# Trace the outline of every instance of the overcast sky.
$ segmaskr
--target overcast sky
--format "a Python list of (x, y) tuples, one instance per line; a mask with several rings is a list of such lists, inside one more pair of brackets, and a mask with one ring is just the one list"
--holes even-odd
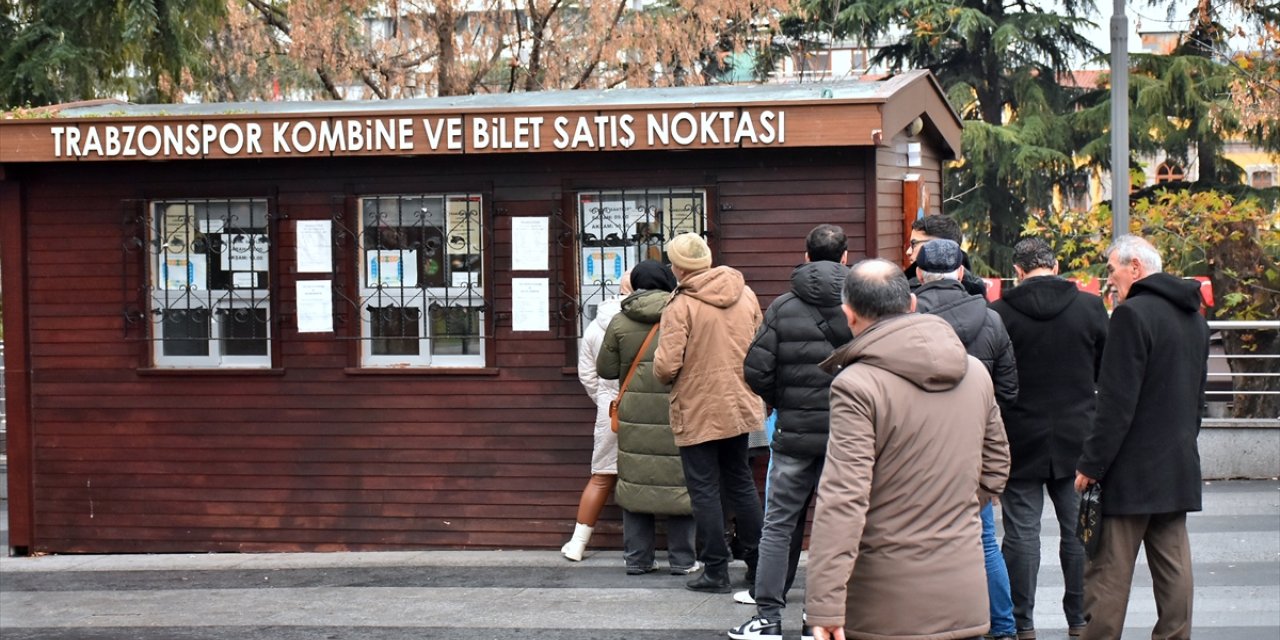
[[(1129, 29), (1128, 48), (1129, 52), (1142, 52), (1141, 43), (1138, 35), (1138, 31), (1170, 31), (1185, 32), (1190, 24), (1186, 16), (1195, 3), (1190, 0), (1163, 0), (1154, 6), (1148, 5), (1147, 0), (1129, 0), (1125, 3)], [(1110, 34), (1110, 23), (1114, 4), (1112, 0), (1096, 0), (1098, 13), (1090, 18), (1097, 26), (1084, 32), (1103, 53), (1109, 55), (1111, 49)], [(1086, 66), (1090, 68), (1110, 66), (1091, 64)], [(1234, 21), (1226, 20), (1227, 26), (1235, 26)], [(1222, 0), (1215, 0), (1215, 4), (1219, 6), (1223, 4)], [(1241, 43), (1236, 46), (1244, 47), (1248, 45)]]

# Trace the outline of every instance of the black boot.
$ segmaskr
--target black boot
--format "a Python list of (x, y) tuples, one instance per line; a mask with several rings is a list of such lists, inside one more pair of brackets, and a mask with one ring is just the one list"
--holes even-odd
[(709, 569), (704, 571), (702, 574), (686, 583), (686, 588), (695, 591), (713, 593), (728, 593), (732, 591), (727, 572), (727, 567), (722, 567), (720, 571), (714, 572)]

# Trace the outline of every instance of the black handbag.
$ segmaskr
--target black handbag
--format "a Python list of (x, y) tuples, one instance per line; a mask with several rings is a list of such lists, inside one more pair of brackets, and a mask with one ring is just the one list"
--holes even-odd
[(1080, 496), (1079, 512), (1076, 534), (1083, 544), (1088, 557), (1094, 557), (1100, 545), (1100, 540), (1102, 533), (1102, 514), (1101, 503), (1102, 489), (1100, 483), (1095, 482), (1087, 488)]

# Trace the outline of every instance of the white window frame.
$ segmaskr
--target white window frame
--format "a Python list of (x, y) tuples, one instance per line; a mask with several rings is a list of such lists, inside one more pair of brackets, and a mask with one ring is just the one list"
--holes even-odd
[[(273, 340), (270, 287), (273, 246), (269, 204), (266, 198), (174, 198), (148, 202), (148, 223), (149, 245), (153, 249), (148, 273), (153, 365), (160, 368), (269, 368), (272, 363)], [(245, 288), (210, 289), (210, 262), (221, 254), (207, 244), (214, 235), (236, 233), (267, 239), (267, 246), (259, 263), (255, 253), (249, 260), (254, 284)], [(164, 312), (184, 310), (209, 312), (207, 350), (206, 355), (166, 355)], [(265, 354), (239, 355), (227, 353), (229, 342), (223, 338), (225, 325), (230, 321), (227, 310), (256, 310), (264, 311)], [(169, 276), (167, 264), (170, 258), (195, 263), (192, 255), (203, 255), (201, 268), (189, 267), (185, 286)], [(162, 210), (171, 207), (186, 207), (187, 228), (169, 228), (165, 223), (175, 212)], [(248, 221), (232, 210), (237, 205), (248, 206)], [(255, 227), (252, 210), (260, 206), (261, 224)], [(216, 207), (224, 207), (223, 215), (216, 216), (209, 212)], [(203, 218), (194, 210), (201, 205), (208, 207)], [(206, 248), (203, 254), (197, 253), (196, 244)], [(234, 279), (236, 272), (227, 272)]]
[[(359, 265), (360, 363), (364, 368), (484, 368), (487, 364), (487, 304), (485, 291), (488, 280), (484, 222), (485, 198), (477, 193), (448, 192), (417, 194), (366, 195), (358, 199), (359, 240), (356, 244)], [(417, 354), (374, 354), (374, 341), (381, 339), (373, 335), (373, 312), (374, 307), (410, 308), (418, 310)], [(385, 224), (388, 229), (418, 228), (424, 234), (428, 229), (439, 231), (441, 243), (433, 248), (439, 252), (440, 272), (446, 280), (433, 286), (419, 282), (419, 261), (433, 257), (432, 248), (419, 238), (417, 246), (383, 249), (370, 249), (372, 219), (366, 216), (378, 216), (387, 221), (400, 224)], [(433, 354), (432, 311), (436, 307), (476, 309), (477, 333), (461, 339), (476, 342), (478, 348), (475, 354)], [(395, 211), (369, 212), (367, 208), (374, 201), (403, 203), (415, 200), (433, 200), (440, 204), (439, 220), (428, 219), (429, 212), (405, 211), (400, 203)], [(392, 265), (399, 265), (396, 276), (375, 279), (371, 274), (370, 251), (385, 255)], [(453, 265), (444, 265), (455, 256), (475, 260), (469, 270), (455, 271)], [(462, 203), (465, 212), (462, 220), (451, 220), (454, 203)], [(449, 252), (450, 245), (468, 247), (471, 251)], [(455, 287), (454, 277), (462, 277), (467, 283)]]

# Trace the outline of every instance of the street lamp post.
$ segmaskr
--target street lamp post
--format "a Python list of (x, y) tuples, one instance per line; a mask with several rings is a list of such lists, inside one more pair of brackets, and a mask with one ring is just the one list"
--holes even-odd
[(1113, 240), (1129, 233), (1129, 194), (1130, 190), (1128, 170), (1129, 148), (1129, 113), (1128, 92), (1129, 78), (1128, 25), (1125, 0), (1113, 0), (1113, 15), (1110, 22), (1111, 50), (1111, 143)]

